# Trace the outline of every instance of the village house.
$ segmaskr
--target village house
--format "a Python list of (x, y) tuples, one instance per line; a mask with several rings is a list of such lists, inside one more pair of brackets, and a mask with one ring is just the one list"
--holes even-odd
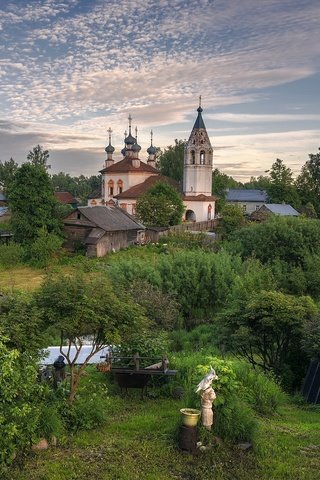
[(86, 255), (90, 257), (101, 257), (112, 251), (116, 251), (122, 248), (125, 248), (136, 243), (143, 243), (145, 239), (145, 227), (125, 211), (111, 203), (113, 205), (109, 205), (90, 207), (80, 207), (71, 212), (64, 220), (64, 230), (67, 236), (67, 240), (64, 246), (73, 252), (78, 246), (84, 246), (86, 250)]
[(267, 219), (270, 215), (283, 216), (291, 216), (296, 217), (300, 215), (298, 211), (294, 209), (291, 205), (287, 204), (263, 204), (257, 211), (253, 212), (250, 218), (253, 220), (261, 221)]
[(249, 189), (227, 189), (225, 199), (227, 203), (235, 205), (242, 209), (244, 214), (249, 215), (256, 211), (266, 203), (268, 199), (267, 193), (263, 190)]

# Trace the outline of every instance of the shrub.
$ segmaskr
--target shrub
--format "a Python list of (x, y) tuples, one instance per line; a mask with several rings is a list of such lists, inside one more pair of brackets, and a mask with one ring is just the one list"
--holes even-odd
[(183, 329), (174, 331), (170, 335), (171, 345), (171, 349), (178, 352), (181, 351), (195, 352), (201, 350), (205, 348), (208, 354), (208, 348), (210, 353), (214, 354), (216, 339), (216, 324), (202, 324), (189, 331)]
[(244, 402), (234, 398), (231, 398), (226, 404), (217, 406), (214, 411), (214, 423), (213, 428), (215, 434), (222, 438), (233, 442), (240, 441), (251, 441), (254, 439), (254, 435), (257, 429), (257, 422), (254, 416), (253, 410)]
[(239, 362), (234, 365), (238, 380), (241, 384), (243, 386), (246, 397), (249, 403), (256, 412), (261, 414), (268, 415), (273, 414), (284, 402), (286, 397), (276, 380), (271, 374), (264, 373), (258, 369), (254, 369), (248, 364), (244, 362)]
[(36, 438), (39, 424), (40, 412), (38, 401), (41, 394), (42, 388), (36, 381), (37, 375), (37, 370), (35, 364), (30, 356), (21, 354), (15, 349), (9, 350), (5, 344), (6, 339), (2, 337), (0, 340), (0, 376), (1, 380), (0, 397), (1, 410), (0, 411), (0, 473), (4, 474), (7, 468), (13, 461), (17, 457), (21, 456), (24, 451), (30, 447), (32, 443)]
[(44, 228), (38, 231), (38, 235), (34, 241), (26, 247), (26, 258), (33, 266), (40, 267), (46, 267), (56, 254), (61, 247), (62, 243), (62, 239), (57, 235), (53, 233), (48, 233)]
[(0, 267), (9, 268), (19, 265), (23, 263), (24, 252), (24, 248), (22, 246), (15, 243), (11, 243), (7, 244), (0, 244)]

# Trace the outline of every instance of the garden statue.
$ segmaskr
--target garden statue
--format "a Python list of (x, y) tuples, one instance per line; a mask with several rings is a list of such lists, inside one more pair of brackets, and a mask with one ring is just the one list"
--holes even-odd
[(201, 413), (202, 423), (204, 427), (210, 430), (213, 423), (213, 419), (212, 402), (216, 399), (216, 395), (211, 385), (213, 380), (217, 380), (218, 376), (216, 375), (215, 370), (211, 367), (210, 371), (202, 380), (198, 385), (196, 391), (197, 393), (201, 391)]

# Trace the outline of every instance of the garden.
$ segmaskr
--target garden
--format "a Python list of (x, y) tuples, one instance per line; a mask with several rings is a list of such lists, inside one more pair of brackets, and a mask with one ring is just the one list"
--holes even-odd
[[(104, 479), (247, 479), (317, 479), (320, 465), (319, 432), (320, 406), (306, 403), (300, 392), (310, 359), (316, 358), (320, 343), (318, 262), (320, 258), (320, 227), (317, 219), (271, 220), (263, 224), (246, 226), (216, 243), (208, 243), (203, 235), (186, 234), (169, 236), (156, 245), (138, 246), (96, 260), (80, 256), (57, 255), (45, 267), (31, 264), (23, 254), (23, 248), (14, 244), (0, 246), (1, 297), (0, 306), (0, 333), (1, 413), (0, 463), (2, 478), (27, 480), (84, 479), (89, 475)], [(54, 345), (76, 346), (79, 350), (88, 337), (95, 353), (105, 345), (115, 345), (117, 354), (130, 357), (139, 352), (140, 356), (168, 357), (170, 369), (178, 371), (175, 376), (153, 376), (144, 400), (134, 388), (127, 395), (121, 393), (112, 373), (100, 371), (88, 358), (80, 364), (66, 357), (66, 378), (54, 388), (51, 378), (39, 380), (39, 350)], [(213, 366), (219, 378), (212, 383), (216, 396), (213, 405), (213, 425), (210, 431), (198, 424), (199, 447), (194, 455), (184, 455), (179, 448), (180, 408), (201, 408), (196, 386)], [(37, 451), (36, 446), (41, 439), (47, 440), (48, 448)]]

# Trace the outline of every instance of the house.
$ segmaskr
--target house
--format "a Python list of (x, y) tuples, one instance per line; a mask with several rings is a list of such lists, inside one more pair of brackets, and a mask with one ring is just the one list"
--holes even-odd
[(77, 246), (82, 245), (86, 247), (86, 255), (92, 257), (103, 257), (107, 252), (115, 251), (136, 243), (143, 243), (145, 238), (145, 227), (134, 218), (122, 209), (113, 204), (111, 205), (88, 207), (79, 207), (70, 213), (64, 220), (64, 230), (67, 236), (67, 240), (64, 247), (74, 252)]
[(264, 204), (256, 211), (251, 214), (251, 219), (260, 221), (266, 219), (269, 215), (288, 216), (292, 216), (296, 217), (300, 215), (291, 205), (285, 204)]
[(227, 189), (225, 198), (226, 202), (238, 206), (243, 210), (244, 214), (250, 215), (261, 207), (267, 202), (267, 194), (264, 190), (248, 189)]
[(73, 208), (77, 208), (78, 203), (77, 199), (72, 196), (69, 192), (65, 191), (58, 191), (54, 192), (54, 194), (55, 198), (61, 203), (67, 205), (68, 205)]
[(107, 156), (104, 167), (101, 171), (101, 188), (91, 194), (88, 200), (88, 206), (106, 205), (110, 199), (118, 200), (120, 208), (135, 216), (137, 199), (149, 189), (152, 185), (158, 181), (169, 183), (181, 194), (185, 208), (183, 221), (205, 221), (213, 219), (215, 214), (215, 203), (216, 197), (211, 195), (212, 187), (213, 150), (202, 116), (203, 109), (199, 103), (197, 118), (185, 147), (184, 158), (184, 171), (182, 188), (178, 183), (167, 177), (162, 176), (156, 166), (156, 149), (153, 145), (153, 134), (151, 130), (151, 144), (147, 150), (148, 157), (146, 162), (142, 161), (140, 157), (141, 147), (138, 143), (138, 131), (135, 127), (135, 136), (132, 135), (132, 118), (129, 114), (129, 134), (125, 133), (124, 147), (121, 151), (123, 159), (116, 161), (113, 157), (115, 150), (111, 143), (112, 131), (109, 127), (109, 143), (105, 149)]

